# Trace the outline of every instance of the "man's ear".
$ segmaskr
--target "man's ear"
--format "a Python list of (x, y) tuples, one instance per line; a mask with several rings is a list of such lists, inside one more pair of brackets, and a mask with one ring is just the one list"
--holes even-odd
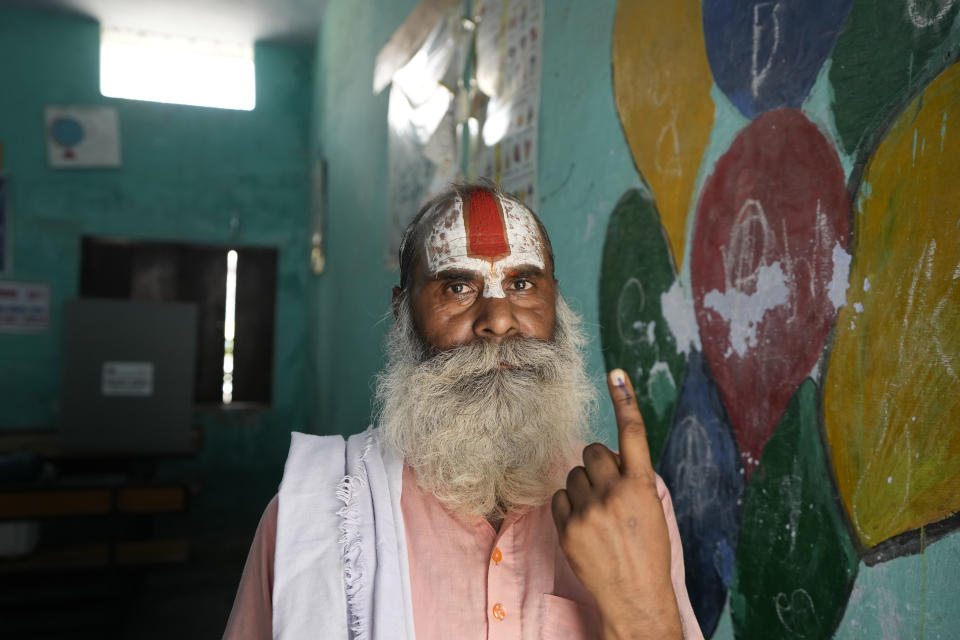
[(392, 289), (392, 311), (395, 319), (397, 319), (399, 315), (399, 308), (402, 296), (403, 296), (403, 290), (398, 286), (394, 286)]

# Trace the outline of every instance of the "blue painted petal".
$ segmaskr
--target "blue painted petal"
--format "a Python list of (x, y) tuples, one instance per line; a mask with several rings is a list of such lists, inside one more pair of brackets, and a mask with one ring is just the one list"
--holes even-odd
[(802, 2), (789, 2), (785, 0), (704, 0), (702, 6), (703, 27), (708, 59), (716, 84), (746, 117), (752, 118), (761, 113), (781, 107), (799, 107), (813, 85), (820, 69), (832, 50), (852, 5), (852, 0), (806, 0)]
[(676, 410), (675, 418), (662, 455), (659, 472), (670, 489), (683, 545), (687, 589), (699, 623), (708, 638), (715, 628), (724, 606), (727, 589), (733, 578), (734, 554), (738, 539), (744, 478), (734, 437), (718, 393), (710, 377), (702, 354), (693, 351), (690, 356), (687, 375)]

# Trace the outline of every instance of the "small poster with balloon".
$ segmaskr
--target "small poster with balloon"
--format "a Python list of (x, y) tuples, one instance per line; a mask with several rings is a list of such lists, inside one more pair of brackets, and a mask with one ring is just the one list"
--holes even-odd
[(94, 168), (119, 167), (121, 163), (118, 120), (116, 109), (111, 107), (94, 107), (50, 106), (45, 109), (45, 120), (48, 160), (52, 168)]

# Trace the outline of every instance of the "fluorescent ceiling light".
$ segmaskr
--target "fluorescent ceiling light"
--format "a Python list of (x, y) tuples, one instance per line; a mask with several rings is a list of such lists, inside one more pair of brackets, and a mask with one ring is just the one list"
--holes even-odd
[(238, 45), (141, 32), (106, 28), (101, 31), (100, 89), (103, 96), (251, 111), (255, 106), (255, 71), (252, 45)]

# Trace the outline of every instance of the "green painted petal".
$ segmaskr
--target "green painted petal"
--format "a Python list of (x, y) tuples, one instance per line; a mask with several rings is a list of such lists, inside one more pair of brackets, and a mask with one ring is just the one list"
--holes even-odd
[(875, 136), (881, 135), (890, 117), (942, 70), (950, 54), (940, 49), (947, 43), (960, 3), (928, 0), (909, 0), (894, 2), (887, 0), (856, 0), (834, 49), (829, 76), (834, 92), (834, 116), (841, 144), (847, 154), (862, 156), (873, 147)]
[(609, 220), (604, 248), (600, 282), (600, 332), (606, 368), (622, 367), (631, 377), (646, 424), (652, 459), (656, 466), (672, 420), (674, 408), (686, 372), (686, 354), (678, 352), (677, 343), (661, 312), (661, 296), (675, 283), (676, 275), (667, 240), (654, 203), (648, 194), (637, 188), (626, 192), (617, 204)]
[(788, 405), (747, 487), (741, 533), (736, 555), (735, 576), (730, 598), (734, 628), (737, 639), (806, 638), (828, 638), (840, 620), (857, 572), (858, 558), (840, 515), (818, 431), (816, 386), (808, 379), (802, 383)]

